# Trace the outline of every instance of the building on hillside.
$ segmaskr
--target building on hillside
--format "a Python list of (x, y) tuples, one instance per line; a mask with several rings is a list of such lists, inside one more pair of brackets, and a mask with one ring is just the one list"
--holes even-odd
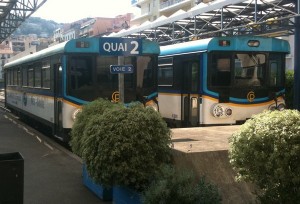
[(3, 67), (8, 61), (11, 57), (13, 53), (12, 44), (10, 41), (7, 40), (3, 42), (0, 45), (0, 54), (1, 58), (0, 69), (0, 80), (4, 79), (3, 78), (3, 72), (2, 74)]
[(131, 6), (140, 8), (140, 13), (133, 17), (131, 21), (132, 26), (133, 25), (139, 25), (147, 21), (151, 22), (155, 20), (161, 16), (165, 16), (168, 17), (177, 12), (180, 12), (180, 10), (187, 11), (198, 4), (202, 2), (205, 3), (212, 1), (213, 0), (131, 0)]
[[(13, 37), (9, 39), (9, 41), (11, 44), (12, 50), (13, 52), (10, 57), (7, 61), (8, 62), (15, 60), (22, 57), (36, 52), (44, 49), (48, 47), (52, 42), (53, 41), (49, 38), (32, 38), (32, 36), (13, 36)], [(0, 50), (1, 52), (1, 48)]]
[(58, 42), (59, 43), (64, 41), (64, 31), (69, 29), (70, 28), (70, 24), (64, 24), (63, 26), (55, 30), (53, 34), (53, 38), (54, 42)]
[(89, 37), (102, 36), (108, 33), (115, 32), (117, 32), (123, 29), (126, 29), (130, 27), (131, 14), (128, 13), (128, 14), (116, 16), (115, 18), (111, 18), (97, 17), (90, 20), (82, 24), (81, 25), (79, 32), (79, 37)]

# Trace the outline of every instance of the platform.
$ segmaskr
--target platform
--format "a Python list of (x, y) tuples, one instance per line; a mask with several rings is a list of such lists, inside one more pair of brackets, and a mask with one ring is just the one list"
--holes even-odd
[(98, 198), (82, 184), (82, 164), (81, 159), (67, 150), (57, 144), (49, 138), (46, 137), (33, 129), (26, 126), (6, 112), (0, 109), (0, 154), (15, 152), (20, 152), (24, 160), (24, 204), (59, 204), (88, 204), (111, 203), (109, 202), (103, 202)]
[[(7, 112), (0, 108), (0, 153), (20, 152), (24, 159), (24, 203), (27, 204), (37, 203), (50, 204), (58, 203), (63, 204), (75, 204), (111, 203), (102, 201), (97, 197), (82, 184), (82, 163), (81, 159), (49, 138), (24, 124)], [(186, 168), (193, 169), (198, 177), (205, 176), (208, 181), (215, 184), (219, 187), (223, 200), (223, 204), (237, 204), (252, 203), (255, 197), (252, 194), (252, 187), (245, 183), (239, 183), (234, 180), (235, 173), (229, 163), (228, 154), (228, 139), (234, 131), (238, 130), (239, 126), (219, 126), (215, 127), (183, 128), (172, 129), (172, 144), (175, 165)]]
[(173, 155), (174, 161), (176, 166), (182, 168), (192, 169), (198, 178), (205, 176), (206, 180), (213, 184), (217, 185), (222, 196), (222, 204), (236, 204), (255, 203), (254, 188), (252, 185), (244, 182), (237, 182), (235, 179), (235, 173), (229, 162), (228, 154), (229, 144), (228, 140), (234, 132), (238, 130), (240, 126), (238, 125), (234, 125), (230, 126), (202, 127), (172, 129)]

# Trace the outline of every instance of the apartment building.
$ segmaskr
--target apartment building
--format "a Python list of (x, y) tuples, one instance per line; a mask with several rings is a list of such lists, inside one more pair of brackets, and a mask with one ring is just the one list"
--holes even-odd
[(117, 32), (123, 29), (129, 28), (132, 16), (131, 12), (123, 15), (119, 15), (113, 18), (100, 17), (90, 18), (81, 19), (81, 20), (74, 22), (70, 24), (65, 24), (60, 28), (56, 29), (53, 34), (53, 36), (54, 42), (58, 43), (61, 42), (79, 38), (84, 37), (91, 37), (102, 36), (108, 33), (115, 32)]
[(9, 60), (13, 53), (12, 47), (12, 43), (9, 41), (5, 41), (0, 44), (0, 54), (1, 58), (0, 69), (0, 82), (3, 78), (3, 72), (2, 72), (4, 64)]
[(128, 14), (116, 16), (115, 18), (111, 18), (97, 17), (90, 20), (84, 23), (82, 23), (79, 32), (79, 37), (89, 37), (102, 36), (108, 33), (121, 31), (120, 30), (128, 28), (130, 25), (131, 15), (129, 12)]
[(131, 0), (131, 4), (132, 6), (140, 8), (140, 14), (136, 15), (131, 21), (132, 26), (133, 25), (139, 25), (147, 21), (153, 21), (160, 17), (160, 16), (164, 16), (168, 17), (177, 12), (181, 10), (186, 11), (190, 10), (192, 8), (198, 4), (202, 2), (205, 3), (212, 1), (213, 0)]

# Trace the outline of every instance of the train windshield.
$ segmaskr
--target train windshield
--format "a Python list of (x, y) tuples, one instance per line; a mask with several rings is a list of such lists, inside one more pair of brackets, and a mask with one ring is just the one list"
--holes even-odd
[[(112, 94), (118, 91), (118, 74), (112, 74), (110, 71), (110, 65), (118, 65), (118, 56), (72, 55), (68, 57), (68, 61), (67, 90), (68, 95), (87, 101), (92, 101), (99, 97), (103, 98), (112, 99)], [(156, 91), (155, 71), (157, 70), (154, 64), (157, 64), (155, 56), (131, 56), (129, 57), (124, 57), (122, 64), (133, 66), (133, 73), (128, 73), (124, 74), (124, 97), (125, 103), (133, 101), (143, 101), (144, 97)]]
[(276, 87), (284, 85), (284, 54), (276, 54), (256, 53), (250, 52), (252, 53), (216, 53), (211, 55), (211, 61), (208, 74), (209, 73), (211, 81), (211, 86), (216, 87), (223, 87), (227, 86), (236, 87), (252, 87), (271, 86)]

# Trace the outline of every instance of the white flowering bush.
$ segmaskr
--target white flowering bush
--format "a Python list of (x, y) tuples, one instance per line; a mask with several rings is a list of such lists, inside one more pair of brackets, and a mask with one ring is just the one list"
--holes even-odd
[(240, 127), (239, 131), (235, 132), (229, 140), (230, 144), (229, 155), (230, 161), (237, 173), (237, 178), (240, 180), (250, 181), (256, 184), (260, 189), (257, 196), (262, 203), (297, 203), (300, 199), (300, 113), (296, 110), (285, 110), (283, 111), (268, 111), (255, 115)]

